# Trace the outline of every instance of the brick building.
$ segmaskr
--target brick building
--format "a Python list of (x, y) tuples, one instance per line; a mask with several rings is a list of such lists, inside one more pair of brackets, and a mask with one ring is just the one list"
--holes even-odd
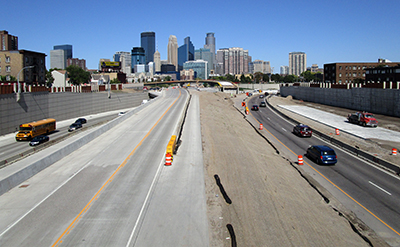
[(324, 82), (344, 84), (353, 82), (359, 80), (365, 81), (366, 77), (366, 70), (369, 69), (374, 68), (378, 66), (386, 66), (391, 67), (396, 66), (400, 63), (394, 62), (387, 62), (383, 60), (379, 60), (378, 62), (372, 63), (336, 63), (324, 64)]
[(0, 75), (5, 76), (7, 81), (11, 80), (11, 76), (18, 80), (18, 75), (22, 68), (29, 66), (33, 66), (35, 68), (25, 69), (21, 72), (19, 76), (19, 81), (24, 82), (30, 84), (45, 84), (45, 79), (46, 71), (45, 62), (46, 54), (32, 51), (24, 50), (12, 50), (8, 51), (0, 51)]

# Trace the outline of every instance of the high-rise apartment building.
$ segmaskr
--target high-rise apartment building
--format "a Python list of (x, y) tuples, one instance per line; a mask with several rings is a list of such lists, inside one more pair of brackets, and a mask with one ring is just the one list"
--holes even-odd
[(244, 50), (243, 48), (233, 47), (235, 48), (224, 48), (217, 51), (217, 58), (218, 62), (221, 66), (222, 67), (220, 73), (222, 75), (230, 74), (234, 75), (245, 74), (249, 73), (249, 63), (251, 62), (251, 58), (248, 53), (248, 50)]
[(161, 71), (161, 60), (159, 51), (157, 50), (154, 54), (154, 71), (157, 72)]
[(0, 32), (0, 43), (1, 41), (0, 51), (5, 51), (18, 50), (18, 38), (17, 36), (9, 35), (7, 31), (3, 30), (1, 31)]
[(176, 36), (172, 35), (170, 35), (168, 43), (168, 59), (167, 57), (168, 64), (171, 64), (175, 66), (175, 69), (177, 72), (178, 68), (178, 45)]
[(306, 54), (303, 52), (292, 52), (290, 53), (289, 54), (289, 75), (293, 75), (300, 76), (301, 73), (305, 71), (306, 71), (306, 64), (307, 66), (306, 59)]
[(141, 46), (144, 50), (145, 54), (145, 64), (149, 63), (154, 61), (153, 56), (155, 52), (155, 32), (144, 32), (142, 33), (141, 34)]
[(289, 66), (281, 66), (280, 69), (280, 75), (285, 76), (283, 75), (288, 75), (289, 73)]
[(181, 70), (183, 67), (183, 63), (187, 61), (193, 61), (194, 59), (194, 51), (195, 49), (191, 41), (190, 42), (190, 37), (186, 37), (184, 40), (184, 44), (178, 48), (178, 70)]
[(269, 61), (257, 60), (253, 60), (255, 61), (251, 62), (249, 66), (251, 67), (250, 71), (248, 72), (253, 73), (260, 72), (264, 74), (268, 74), (272, 72), (271, 71), (270, 62)]

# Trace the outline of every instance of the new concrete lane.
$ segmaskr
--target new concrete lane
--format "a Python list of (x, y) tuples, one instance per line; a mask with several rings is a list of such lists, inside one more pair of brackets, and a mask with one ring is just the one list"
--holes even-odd
[[(387, 241), (395, 246), (400, 243), (400, 236), (388, 227), (392, 227), (395, 231), (400, 232), (400, 185), (400, 180), (392, 175), (382, 171), (342, 151), (338, 148), (322, 141), (315, 137), (309, 138), (300, 138), (292, 134), (293, 125), (279, 117), (268, 108), (260, 108), (259, 112), (252, 111), (251, 114), (262, 123), (266, 129), (280, 141), (280, 143), (271, 136), (270, 140), (277, 146), (284, 156), (289, 157), (292, 161), (297, 161), (297, 155), (304, 155), (309, 145), (328, 145), (335, 149), (338, 157), (338, 163), (334, 166), (320, 166), (306, 158), (304, 159), (310, 166), (305, 165), (301, 168), (311, 175), (334, 196), (340, 200), (346, 207), (356, 213), (358, 217), (366, 223), (379, 234), (384, 237)], [(317, 173), (311, 167), (317, 170), (341, 189), (357, 201), (355, 202)], [(249, 104), (258, 103), (261, 99), (253, 98)], [(378, 219), (366, 210), (369, 210), (379, 218)], [(366, 207), (362, 208), (357, 202)], [(294, 152), (293, 154), (287, 148)]]
[[(165, 147), (177, 123), (178, 117), (183, 109), (184, 99), (188, 94), (184, 91), (177, 102), (158, 123), (159, 118), (178, 97), (179, 90), (169, 90), (164, 98), (145, 108), (117, 126), (78, 150), (26, 181), (19, 187), (13, 189), (0, 197), (0, 246), (50, 246), (55, 243), (59, 246), (125, 246), (129, 240), (131, 233), (165, 152)], [(43, 155), (42, 151), (36, 155)]]
[(142, 216), (144, 220), (140, 228), (134, 234), (131, 246), (209, 246), (208, 225), (206, 210), (204, 175), (201, 135), (199, 101), (198, 97), (195, 93), (192, 98), (183, 130), (182, 135), (182, 143), (178, 150), (178, 154), (174, 156), (172, 166), (164, 166), (161, 171), (160, 176), (148, 205), (146, 214)]

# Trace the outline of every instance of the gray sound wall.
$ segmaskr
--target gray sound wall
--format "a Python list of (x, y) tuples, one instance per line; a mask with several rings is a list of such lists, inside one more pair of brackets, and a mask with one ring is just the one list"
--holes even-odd
[(342, 89), (328, 88), (318, 88), (298, 86), (282, 86), (280, 89), (280, 94), (284, 97), (291, 95), (295, 99), (318, 103), (334, 106), (352, 109), (358, 111), (364, 111), (391, 116), (400, 117), (400, 90), (396, 89), (385, 89), (363, 88)]
[(0, 95), (0, 135), (11, 133), (17, 131), (20, 124), (47, 118), (53, 118), (59, 121), (73, 118), (77, 118), (81, 116), (99, 113), (109, 111), (135, 107), (140, 105), (144, 99), (149, 100), (148, 93), (141, 92), (133, 93), (111, 93), (111, 98), (108, 98), (108, 92), (90, 93), (57, 93), (40, 92), (36, 93), (23, 93), (19, 102), (16, 102), (16, 98), (15, 94)]

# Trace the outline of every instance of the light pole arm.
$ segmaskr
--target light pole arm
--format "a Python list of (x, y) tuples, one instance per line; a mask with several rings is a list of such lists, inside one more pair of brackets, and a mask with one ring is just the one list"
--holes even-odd
[(19, 72), (17, 76), (18, 89), (17, 96), (17, 101), (21, 100), (20, 99), (21, 90), (21, 86), (19, 80), (20, 73), (25, 69), (27, 69), (35, 67), (36, 66), (25, 66), (27, 67), (23, 67)]

